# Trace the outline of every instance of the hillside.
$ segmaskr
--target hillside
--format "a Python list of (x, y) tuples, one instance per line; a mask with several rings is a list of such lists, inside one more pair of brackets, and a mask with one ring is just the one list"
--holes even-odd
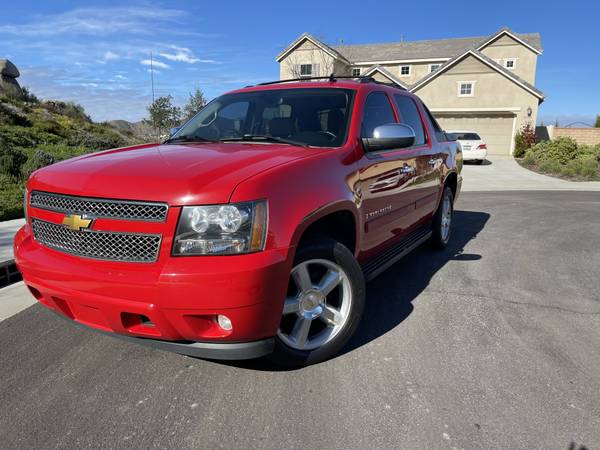
[(112, 123), (94, 123), (81, 106), (70, 102), (50, 101), (41, 101), (26, 92), (20, 99), (0, 95), (0, 221), (23, 217), (22, 196), (25, 181), (34, 170), (61, 160), (87, 153), (150, 141), (149, 130), (143, 123), (133, 124), (123, 121), (116, 121)]

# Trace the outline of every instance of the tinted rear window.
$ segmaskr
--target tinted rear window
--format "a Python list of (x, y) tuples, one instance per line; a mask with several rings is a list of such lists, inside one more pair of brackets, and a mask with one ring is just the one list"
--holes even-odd
[(456, 138), (456, 140), (479, 140), (481, 139), (479, 135), (475, 133), (452, 133)]

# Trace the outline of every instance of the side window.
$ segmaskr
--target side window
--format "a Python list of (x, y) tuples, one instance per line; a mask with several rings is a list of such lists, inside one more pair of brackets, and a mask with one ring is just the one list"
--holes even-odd
[(427, 107), (423, 104), (423, 109), (424, 109), (431, 124), (434, 132), (436, 136), (437, 141), (441, 142), (448, 141), (448, 138), (440, 126)]
[(392, 107), (386, 94), (381, 91), (376, 92), (372, 92), (367, 98), (364, 105), (363, 117), (361, 127), (361, 137), (373, 137), (373, 131), (377, 126), (396, 122)]
[(412, 127), (415, 133), (415, 145), (422, 145), (426, 142), (424, 129), (415, 103), (410, 97), (404, 95), (396, 94), (394, 98), (400, 117), (400, 122)]

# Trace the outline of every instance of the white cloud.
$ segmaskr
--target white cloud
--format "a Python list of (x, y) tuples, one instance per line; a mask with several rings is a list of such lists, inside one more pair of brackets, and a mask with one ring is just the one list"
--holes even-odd
[(111, 33), (146, 34), (155, 33), (156, 29), (148, 26), (148, 22), (171, 22), (185, 16), (185, 12), (181, 10), (162, 8), (155, 6), (135, 6), (133, 7), (96, 8), (79, 8), (59, 14), (38, 16), (35, 20), (23, 24), (13, 25), (0, 25), (0, 34), (12, 34), (20, 36), (54, 36), (61, 34), (105, 35)]
[(103, 58), (106, 61), (110, 61), (117, 60), (121, 57), (119, 55), (109, 50), (105, 52)]
[(171, 61), (185, 62), (190, 64), (203, 63), (217, 63), (217, 61), (210, 59), (201, 59), (197, 58), (189, 48), (170, 45), (169, 48), (177, 51), (169, 53), (165, 52), (159, 53), (159, 55)]
[(150, 66), (157, 67), (163, 69), (167, 69), (171, 67), (167, 64), (163, 62), (156, 60), (151, 61), (150, 59), (146, 59), (139, 62), (141, 63), (141, 64), (146, 66)]
[(81, 83), (80, 86), (87, 87), (95, 87), (93, 88), (100, 86), (96, 83)]
[(119, 74), (118, 73), (115, 77), (115, 78), (123, 80), (127, 79), (127, 77), (123, 75)]

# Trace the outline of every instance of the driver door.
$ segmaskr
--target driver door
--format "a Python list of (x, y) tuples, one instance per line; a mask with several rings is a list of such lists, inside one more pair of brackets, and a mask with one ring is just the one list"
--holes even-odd
[[(364, 230), (364, 236), (361, 248), (366, 258), (402, 238), (410, 227), (418, 220), (415, 209), (416, 197), (414, 180), (417, 174), (417, 165), (418, 151), (414, 151), (410, 149), (394, 149), (372, 152), (365, 152), (359, 162), (359, 183), (362, 200), (360, 209)], [(361, 128), (361, 137), (373, 137), (373, 131), (377, 126), (398, 122), (388, 94), (383, 91), (374, 91), (369, 94), (364, 104)]]

